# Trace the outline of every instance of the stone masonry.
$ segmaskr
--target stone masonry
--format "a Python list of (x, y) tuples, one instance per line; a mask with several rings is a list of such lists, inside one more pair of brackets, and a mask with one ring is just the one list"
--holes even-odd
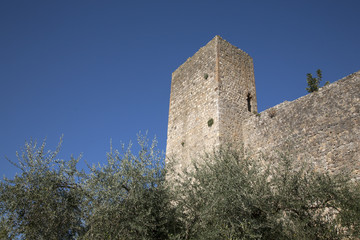
[(303, 159), (313, 162), (321, 169), (336, 173), (347, 172), (360, 179), (360, 71), (327, 86), (323, 87), (317, 92), (312, 93), (290, 102), (284, 102), (272, 108), (266, 110), (257, 116), (252, 116), (243, 122), (243, 129), (244, 135), (243, 141), (245, 149), (249, 152), (255, 153), (260, 151), (268, 154), (274, 150), (283, 149), (285, 145), (290, 145), (299, 160)]
[(171, 91), (169, 113), (167, 146), (166, 153), (169, 158), (174, 156), (181, 160), (179, 167), (187, 167), (195, 156), (205, 152), (210, 151), (220, 145), (228, 142), (241, 143), (242, 139), (242, 121), (252, 116), (251, 111), (257, 111), (255, 84), (252, 58), (246, 53), (230, 44), (218, 36), (216, 37), (203, 47), (176, 70), (172, 75)]
[(291, 102), (285, 102), (257, 114), (256, 91), (252, 58), (246, 53), (227, 42), (220, 37), (216, 36), (176, 70), (172, 75), (167, 144), (166, 153), (168, 161), (175, 158), (180, 160), (175, 168), (186, 168), (194, 158), (223, 144), (230, 144), (243, 149), (248, 154), (271, 154), (277, 150), (283, 149), (285, 145), (291, 145), (293, 151), (299, 160), (304, 159), (312, 161), (320, 168), (332, 172), (345, 171), (360, 179), (360, 71), (348, 76), (313, 93), (309, 94)]

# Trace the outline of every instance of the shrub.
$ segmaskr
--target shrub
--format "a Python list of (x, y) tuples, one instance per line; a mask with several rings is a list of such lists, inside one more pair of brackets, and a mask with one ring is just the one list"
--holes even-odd
[(308, 87), (306, 89), (309, 93), (314, 92), (319, 90), (320, 83), (322, 79), (322, 73), (320, 69), (318, 69), (317, 72), (317, 77), (312, 77), (312, 75), (311, 73), (307, 73), (307, 81)]
[(297, 164), (289, 155), (281, 154), (275, 159), (263, 159), (245, 158), (241, 152), (226, 148), (207, 155), (198, 163), (194, 164), (193, 171), (183, 173), (181, 179), (177, 181), (177, 197), (174, 204), (181, 209), (184, 229), (180, 238), (187, 239), (341, 239), (345, 237), (359, 237), (360, 208), (358, 204), (360, 200), (359, 185), (352, 185), (348, 180), (338, 176), (332, 176), (314, 171), (313, 167), (309, 164)]

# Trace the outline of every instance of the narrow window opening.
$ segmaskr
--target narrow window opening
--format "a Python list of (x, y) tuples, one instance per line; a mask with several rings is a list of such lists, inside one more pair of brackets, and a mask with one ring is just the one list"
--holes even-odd
[(248, 111), (251, 112), (251, 99), (252, 97), (250, 93), (248, 93), (247, 98), (247, 103)]

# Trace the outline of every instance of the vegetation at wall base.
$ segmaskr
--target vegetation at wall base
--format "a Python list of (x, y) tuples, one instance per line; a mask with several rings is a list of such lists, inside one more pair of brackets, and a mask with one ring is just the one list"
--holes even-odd
[(71, 158), (67, 161), (58, 159), (59, 146), (54, 152), (45, 150), (45, 142), (38, 148), (35, 142), (26, 143), (22, 153), (18, 154), (20, 160), (15, 164), (22, 172), (13, 179), (3, 179), (0, 186), (0, 239), (7, 239), (190, 239), (353, 239), (360, 238), (360, 186), (358, 182), (353, 182), (347, 177), (328, 174), (316, 171), (311, 163), (294, 161), (290, 153), (284, 152), (264, 157), (244, 157), (242, 152), (225, 147), (211, 153), (206, 154), (187, 171), (180, 172), (169, 165), (164, 168), (164, 156), (156, 149), (156, 141), (150, 142), (143, 136), (139, 136), (140, 151), (136, 154), (132, 154), (131, 147), (122, 147), (121, 151), (111, 149), (107, 155), (107, 164), (89, 167), (89, 172), (76, 170), (76, 165), (80, 158)]
[(244, 158), (240, 152), (225, 148), (211, 154), (207, 154), (200, 163), (194, 164), (194, 171), (179, 176), (177, 193), (178, 195), (176, 205), (185, 213), (184, 226), (189, 226), (186, 230), (185, 239), (338, 239), (359, 237), (360, 217), (360, 193), (359, 184), (352, 185), (347, 177), (331, 176), (325, 173), (316, 172), (311, 164), (307, 163), (299, 164), (292, 160), (291, 155), (282, 153), (273, 158)]

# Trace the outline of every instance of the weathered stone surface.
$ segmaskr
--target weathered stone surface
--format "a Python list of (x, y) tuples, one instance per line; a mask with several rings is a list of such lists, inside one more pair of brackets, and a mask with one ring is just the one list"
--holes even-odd
[[(250, 103), (252, 110), (257, 111), (256, 98), (255, 83), (253, 71), (253, 62), (250, 56), (241, 50), (233, 46), (218, 36), (217, 36), (198, 51), (194, 56), (190, 58), (173, 73), (172, 77), (168, 129), (167, 149), (166, 152), (168, 157), (174, 156), (183, 160), (178, 167), (186, 167), (196, 155), (209, 151), (220, 144), (227, 142), (235, 142), (240, 143), (242, 139), (242, 131), (241, 122), (246, 118), (250, 117), (251, 113), (248, 110), (247, 96), (251, 97)], [(210, 121), (214, 122), (210, 127), (208, 123)]]
[[(298, 159), (305, 159), (314, 161), (319, 168), (333, 172), (349, 172), (355, 177), (360, 177), (360, 71), (322, 88), (317, 92), (309, 94), (291, 102), (284, 102), (259, 114), (257, 112), (256, 93), (252, 58), (246, 53), (232, 45), (218, 36), (199, 50), (194, 56), (190, 58), (173, 73), (172, 77), (166, 154), (169, 159), (174, 156), (182, 161), (176, 166), (180, 168), (189, 166), (190, 162), (193, 158), (206, 151), (210, 151), (222, 144), (231, 144), (244, 148), (248, 154), (270, 154), (288, 144), (292, 145)], [(213, 122), (210, 127), (209, 121)]]
[(245, 149), (253, 153), (261, 152), (268, 154), (278, 149), (282, 149), (285, 144), (290, 144), (295, 152), (298, 160), (309, 160), (315, 163), (319, 168), (337, 173), (346, 172), (350, 173), (355, 177), (360, 178), (360, 71), (359, 71), (321, 89), (317, 92), (309, 94), (291, 102), (284, 102), (270, 109), (264, 111), (258, 116), (252, 116), (243, 122), (243, 130), (244, 134), (243, 139)]

